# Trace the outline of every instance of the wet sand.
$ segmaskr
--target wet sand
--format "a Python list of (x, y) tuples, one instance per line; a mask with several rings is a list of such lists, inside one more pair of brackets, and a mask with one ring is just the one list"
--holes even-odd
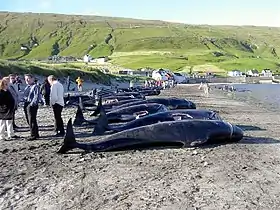
[[(241, 126), (245, 131), (246, 137), (240, 142), (235, 144), (219, 145), (202, 149), (196, 148), (149, 150), (83, 154), (79, 152), (63, 155), (55, 154), (62, 142), (62, 138), (52, 138), (53, 114), (49, 108), (41, 108), (38, 115), (41, 128), (41, 139), (33, 142), (22, 140), (7, 142), (1, 142), (0, 155), (0, 209), (147, 209), (263, 209), (278, 209), (280, 205), (280, 165), (279, 128), (280, 118), (278, 114), (244, 101), (230, 99), (224, 93), (214, 90), (208, 98), (203, 96), (196, 86), (180, 86), (164, 92), (159, 96), (175, 96), (189, 99), (195, 102), (198, 108), (205, 108), (218, 111), (223, 119)], [(75, 128), (78, 141), (85, 141), (85, 137), (80, 139), (81, 133), (91, 133), (90, 129)], [(63, 112), (65, 123), (76, 111), (70, 107)], [(17, 125), (26, 126), (21, 108), (17, 114)], [(28, 132), (22, 130), (18, 135), (27, 136)], [(91, 137), (87, 141), (95, 139)]]

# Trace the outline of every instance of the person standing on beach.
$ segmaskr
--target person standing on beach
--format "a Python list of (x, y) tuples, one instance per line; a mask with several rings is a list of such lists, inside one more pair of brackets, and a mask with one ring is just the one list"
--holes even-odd
[(17, 87), (19, 92), (20, 90), (21, 92), (20, 84), (21, 86), (22, 82), (19, 76), (17, 75), (19, 74), (15, 74), (15, 77), (16, 83), (18, 87)]
[(16, 129), (19, 127), (17, 125), (16, 127), (15, 120), (15, 113), (18, 108), (18, 103), (19, 105), (20, 99), (18, 89), (16, 82), (16, 75), (14, 74), (10, 74), (9, 77), (9, 82), (8, 89), (12, 95), (14, 99), (15, 103), (15, 106), (13, 116), (13, 128)]
[(83, 81), (79, 76), (76, 80), (77, 85), (78, 89), (78, 91), (82, 91), (82, 87)]
[(67, 89), (67, 91), (70, 91), (70, 88), (71, 82), (69, 74), (66, 81)]
[(44, 102), (45, 106), (50, 106), (50, 92), (51, 86), (49, 82), (48, 83), (48, 78), (46, 78), (44, 82), (41, 86), (40, 91), (44, 98)]
[(26, 140), (35, 140), (39, 137), (39, 133), (37, 121), (37, 114), (40, 100), (41, 100), (40, 88), (39, 87), (35, 82), (35, 78), (30, 74), (26, 74), (25, 77), (25, 81), (27, 85), (25, 89), (24, 90), (24, 111), (26, 118), (28, 125), (29, 123), (30, 133), (30, 137)]
[(55, 128), (56, 136), (64, 136), (65, 134), (64, 125), (63, 121), (62, 116), (61, 116), (64, 105), (64, 88), (62, 84), (56, 79), (54, 75), (50, 75), (48, 78), (48, 80), (51, 86), (50, 98), (50, 102), (53, 108), (54, 115), (55, 121)]
[[(4, 77), (0, 82), (0, 140), (9, 140), (19, 138), (18, 136), (14, 135), (13, 123), (12, 122), (14, 111), (15, 101), (12, 95), (8, 89), (9, 82), (9, 78), (8, 77)], [(7, 132), (8, 139), (6, 139), (5, 134), (6, 130)]]

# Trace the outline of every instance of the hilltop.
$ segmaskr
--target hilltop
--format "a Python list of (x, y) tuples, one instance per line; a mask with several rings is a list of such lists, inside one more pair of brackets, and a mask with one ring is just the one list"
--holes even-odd
[(280, 28), (247, 26), (216, 26), (180, 24), (154, 20), (142, 20), (95, 16), (26, 13), (16, 13), (0, 12), (0, 59), (13, 59), (32, 60), (45, 59), (52, 55), (82, 57), (87, 53), (94, 57), (107, 56), (111, 58), (111, 63), (129, 68), (151, 67), (156, 68), (163, 67), (178, 71), (188, 71), (192, 69), (203, 70), (211, 68), (215, 71), (235, 69), (235, 68), (243, 70), (254, 68), (260, 69), (265, 68), (270, 68), (276, 71), (280, 68)]

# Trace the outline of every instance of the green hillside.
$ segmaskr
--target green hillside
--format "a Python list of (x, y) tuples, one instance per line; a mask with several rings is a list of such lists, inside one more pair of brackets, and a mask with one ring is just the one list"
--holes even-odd
[[(49, 14), (21, 13), (11, 13), (1, 12), (0, 17), (0, 59), (45, 59), (52, 55), (72, 56), (82, 58), (87, 52), (94, 57), (105, 56), (110, 56), (112, 63), (128, 68), (135, 68), (148, 67), (157, 68), (161, 67), (179, 71), (187, 70), (194, 66), (201, 65), (215, 66), (220, 69), (228, 70), (237, 68), (243, 70), (254, 68), (270, 68), (276, 71), (280, 69), (280, 28), (245, 26), (211, 26), (178, 24), (159, 21), (154, 21), (107, 17)], [(21, 46), (25, 46), (28, 50), (21, 50)]]

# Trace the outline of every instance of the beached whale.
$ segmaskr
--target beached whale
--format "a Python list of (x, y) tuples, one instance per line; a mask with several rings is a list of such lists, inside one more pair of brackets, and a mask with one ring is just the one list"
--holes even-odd
[(115, 94), (118, 96), (134, 96), (135, 98), (144, 99), (145, 99), (145, 95), (142, 94), (137, 92), (119, 92)]
[(64, 97), (64, 101), (66, 105), (78, 105), (82, 100), (82, 102), (89, 101), (93, 100), (93, 98), (89, 96), (85, 95), (74, 95), (66, 94), (68, 95)]
[(165, 112), (161, 112), (145, 116), (142, 117), (134, 120), (122, 125), (113, 126), (109, 124), (106, 113), (102, 110), (98, 119), (98, 122), (94, 128), (93, 133), (93, 135), (102, 135), (107, 131), (115, 132), (119, 132), (133, 128), (149, 125), (161, 122), (170, 121), (189, 119), (193, 119), (216, 120), (222, 120), (218, 113), (215, 112), (210, 110), (203, 110), (193, 109), (191, 110), (174, 110)]
[[(136, 105), (119, 109), (117, 109), (107, 113), (106, 115), (109, 123), (127, 122), (136, 119), (137, 117), (155, 113), (168, 111), (167, 107), (161, 104), (151, 103), (150, 104), (146, 104)], [(78, 107), (74, 121), (74, 126), (79, 126), (83, 124), (89, 124), (94, 125), (98, 122), (98, 118), (93, 120), (85, 120), (83, 113), (80, 106), (78, 106)], [(101, 105), (101, 109), (105, 111)]]
[(126, 100), (135, 99), (135, 97), (131, 95), (132, 96), (120, 96), (116, 95), (116, 96), (113, 95), (111, 96), (102, 97), (104, 101), (105, 100), (110, 100), (114, 99), (118, 101)]
[(94, 97), (98, 97), (97, 98), (101, 97), (105, 98), (103, 97), (116, 96), (132, 96), (136, 98), (144, 99), (145, 97), (145, 96), (138, 92), (133, 92), (135, 91), (131, 92), (132, 91), (126, 92), (119, 92), (118, 88), (117, 90), (101, 90), (103, 89), (99, 90), (95, 89), (91, 91), (90, 95)]
[(148, 88), (142, 87), (135, 87), (133, 88), (121, 89), (121, 91), (126, 92), (134, 91), (144, 95), (147, 96), (159, 95), (161, 93), (161, 89), (157, 87)]
[(76, 141), (72, 124), (72, 119), (70, 119), (67, 125), (67, 129), (63, 144), (57, 153), (66, 153), (70, 150), (78, 148), (88, 152), (100, 152), (135, 149), (157, 147), (195, 147), (207, 144), (215, 144), (230, 143), (240, 141), (243, 137), (243, 131), (238, 127), (227, 122), (223, 121), (199, 120), (185, 120), (159, 123), (135, 128), (116, 133), (97, 141), (90, 143), (80, 143)]
[[(125, 103), (116, 107), (112, 107), (113, 109), (108, 110), (108, 111), (112, 111), (115, 109), (119, 109), (128, 107), (136, 105), (138, 105), (150, 103), (155, 103), (162, 104), (169, 108), (170, 110), (181, 109), (196, 109), (196, 104), (191, 101), (185, 100), (187, 99), (171, 98), (156, 98), (154, 99), (150, 99), (135, 101), (133, 101), (129, 103)], [(95, 110), (95, 112), (90, 116), (95, 116), (100, 113), (100, 108), (99, 108)], [(106, 109), (105, 110), (107, 111)]]
[(108, 101), (104, 100), (100, 97), (97, 107), (93, 108), (88, 108), (85, 110), (91, 111), (95, 111), (89, 116), (97, 116), (100, 112), (101, 105), (102, 105), (106, 112), (112, 111), (113, 108), (118, 108), (118, 106), (120, 106), (124, 104), (127, 104), (133, 102), (144, 101), (141, 99), (135, 99), (137, 98), (127, 100), (117, 101), (113, 101), (108, 103)]

